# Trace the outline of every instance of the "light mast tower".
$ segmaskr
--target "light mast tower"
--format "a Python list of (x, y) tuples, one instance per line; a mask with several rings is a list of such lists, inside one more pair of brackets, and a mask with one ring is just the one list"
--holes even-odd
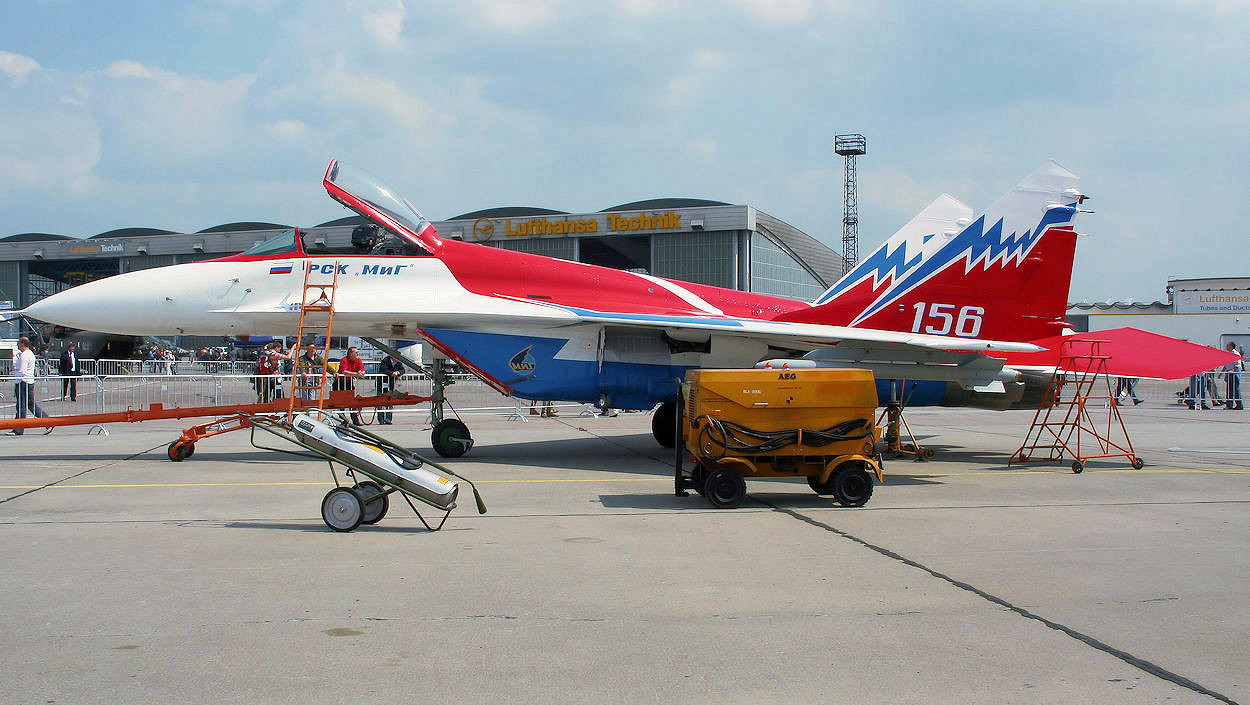
[(835, 153), (845, 157), (843, 232), (843, 274), (851, 271), (858, 261), (858, 226), (857, 203), (856, 157), (866, 153), (866, 138), (860, 134), (835, 135)]

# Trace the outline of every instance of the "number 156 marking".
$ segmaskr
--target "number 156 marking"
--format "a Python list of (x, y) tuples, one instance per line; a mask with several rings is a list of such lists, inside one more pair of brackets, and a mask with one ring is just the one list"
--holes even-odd
[[(977, 306), (964, 306), (955, 313), (955, 305), (949, 304), (919, 302), (913, 305), (915, 313), (911, 332), (921, 332), (936, 335), (947, 335), (952, 334), (962, 337), (977, 337), (980, 332), (985, 308)], [(927, 320), (930, 325), (925, 325), (922, 332), (921, 328)]]

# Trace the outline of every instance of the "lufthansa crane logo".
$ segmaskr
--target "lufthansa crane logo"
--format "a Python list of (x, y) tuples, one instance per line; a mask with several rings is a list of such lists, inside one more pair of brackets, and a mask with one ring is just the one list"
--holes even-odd
[(536, 367), (536, 361), (530, 353), (533, 347), (532, 345), (522, 350), (512, 357), (508, 364), (513, 371), (520, 374), (530, 373), (534, 371)]
[(473, 227), (474, 236), (477, 241), (482, 242), (488, 241), (493, 238), (495, 227), (494, 221), (488, 218), (480, 218), (474, 222)]

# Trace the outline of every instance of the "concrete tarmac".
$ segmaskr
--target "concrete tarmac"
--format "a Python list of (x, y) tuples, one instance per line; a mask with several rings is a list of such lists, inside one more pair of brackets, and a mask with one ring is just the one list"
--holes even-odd
[[(478, 447), (448, 464), (478, 483), (490, 512), (476, 515), (468, 488), (442, 532), (428, 532), (397, 496), (381, 523), (341, 535), (320, 520), (320, 499), (331, 486), (327, 465), (250, 447), (246, 431), (202, 440), (193, 459), (172, 464), (164, 451), (183, 425), (175, 422), (112, 426), (110, 437), (87, 436), (84, 427), (0, 438), (0, 703), (337, 703), (341, 702), (692, 703), (1250, 703), (1250, 413), (1147, 404), (1123, 411), (1145, 468), (1134, 472), (1123, 458), (1096, 462), (1078, 476), (1064, 464), (1006, 466), (1033, 414), (926, 409), (909, 412), (911, 427), (940, 453), (933, 462), (889, 461), (886, 481), (864, 508), (848, 509), (816, 496), (800, 481), (748, 481), (749, 499), (737, 510), (714, 510), (700, 496), (674, 497), (670, 453), (654, 443), (646, 414), (508, 421), (499, 416), (467, 417)], [(403, 416), (382, 434), (429, 454), (429, 437), (418, 416)]]

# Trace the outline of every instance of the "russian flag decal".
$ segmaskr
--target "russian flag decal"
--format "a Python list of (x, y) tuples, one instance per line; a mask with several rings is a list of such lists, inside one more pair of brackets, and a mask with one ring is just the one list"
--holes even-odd
[(291, 274), (293, 266), (291, 262), (272, 265), (268, 274)]

